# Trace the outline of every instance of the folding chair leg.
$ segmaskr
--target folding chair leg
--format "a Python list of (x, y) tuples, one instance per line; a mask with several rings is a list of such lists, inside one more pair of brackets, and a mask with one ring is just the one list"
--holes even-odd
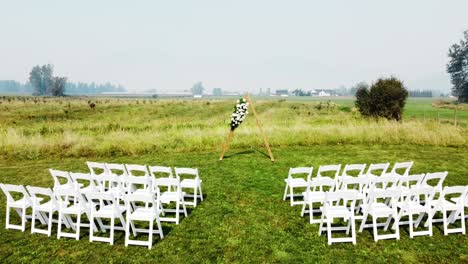
[(6, 227), (4, 228), (8, 229), (9, 228), (10, 212), (10, 208), (7, 204), (6, 211)]
[(329, 219), (327, 216), (327, 231), (328, 245), (331, 245), (332, 243), (331, 227), (330, 217)]
[(373, 225), (374, 241), (376, 242), (378, 241), (378, 237), (377, 224), (376, 217), (374, 216), (372, 216)]
[(113, 245), (114, 243), (114, 233), (115, 219), (113, 216), (111, 219), (111, 223), (110, 238), (110, 244)]
[(443, 221), (444, 231), (444, 235), (448, 235), (448, 230), (447, 215), (446, 210), (443, 210)]
[(58, 221), (58, 228), (57, 235), (57, 239), (60, 239), (61, 235), (62, 225), (62, 214), (63, 213), (59, 212)]
[(304, 201), (301, 212), (301, 217), (303, 217), (305, 213), (307, 203)]
[[(77, 221), (76, 236), (76, 240), (79, 240), (80, 233), (81, 219), (81, 214), (80, 212), (77, 216)], [(91, 223), (90, 229), (92, 229), (92, 225)]]
[(366, 223), (368, 217), (368, 213), (365, 213), (361, 222), (360, 228), (359, 230), (360, 234), (363, 230)]
[(200, 197), (201, 201), (203, 201), (203, 197), (201, 185), (199, 183)]
[(152, 248), (153, 232), (153, 222), (155, 221), (151, 220), (149, 226), (150, 224), (149, 229), (149, 240), (148, 249), (151, 249)]
[(290, 187), (290, 206), (293, 206), (294, 198), (294, 193), (293, 189), (294, 189), (291, 185)]
[(283, 197), (283, 200), (286, 200), (287, 196), (288, 184), (286, 184)]
[(50, 237), (52, 232), (53, 218), (53, 212), (52, 209), (49, 213), (49, 217), (48, 222), (49, 220), (48, 227), (48, 236)]
[(319, 229), (319, 236), (321, 236), (322, 232), (323, 225), (324, 221), (324, 214), (322, 213), (320, 224)]
[(23, 208), (22, 213), (22, 232), (24, 232), (26, 227), (26, 210), (27, 209)]
[(194, 202), (194, 207), (198, 206), (197, 205), (197, 186), (195, 186), (194, 191), (194, 198), (193, 196)]
[(351, 217), (351, 228), (352, 240), (353, 240), (352, 242), (355, 246), (356, 242), (356, 238), (355, 221), (354, 217)]
[(185, 204), (185, 202), (186, 201), (182, 200), (182, 204), (184, 212), (185, 217), (187, 217), (187, 212)]
[(176, 214), (176, 223), (178, 226), (179, 222), (179, 215), (180, 205), (178, 201), (176, 204), (176, 210), (175, 208)]

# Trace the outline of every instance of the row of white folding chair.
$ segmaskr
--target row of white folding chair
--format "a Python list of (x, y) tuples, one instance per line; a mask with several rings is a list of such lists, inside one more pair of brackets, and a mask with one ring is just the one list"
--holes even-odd
[[(366, 172), (364, 173), (367, 164), (346, 164), (341, 174), (340, 175), (341, 168), (341, 164), (333, 165), (324, 165), (320, 166), (317, 172), (316, 178), (324, 177), (323, 173), (332, 173), (332, 175), (327, 177), (336, 179), (339, 187), (342, 178), (366, 176), (373, 178), (387, 174), (387, 170), (391, 163), (382, 163), (378, 164), (370, 164)], [(289, 196), (291, 206), (299, 204), (303, 204), (301, 202), (294, 201), (294, 197), (301, 196), (301, 194), (294, 194), (294, 188), (302, 188), (306, 187), (312, 178), (313, 167), (298, 167), (296, 168), (290, 168), (288, 176), (285, 180), (286, 184), (283, 199), (284, 201)], [(400, 176), (407, 176), (414, 162), (410, 161), (406, 162), (395, 163), (390, 173), (391, 175)], [(293, 176), (299, 174), (307, 174), (307, 181), (303, 178), (294, 178)], [(354, 172), (355, 176), (351, 176), (351, 172)], [(403, 169), (403, 174), (398, 172)], [(380, 174), (375, 172), (380, 170)]]
[[(427, 235), (432, 236), (432, 222), (443, 222), (444, 234), (455, 233), (460, 232), (466, 234), (465, 226), (464, 201), (468, 199), (468, 186), (448, 186), (444, 188), (440, 197), (434, 200), (432, 196), (434, 187), (427, 186), (404, 191), (405, 200), (402, 202), (397, 202), (401, 194), (402, 190), (389, 190), (375, 189), (370, 192), (370, 202), (363, 205), (364, 217), (361, 223), (360, 232), (365, 228), (372, 227), (375, 241), (382, 239), (400, 238), (399, 230), (399, 226), (403, 224), (409, 224), (409, 229), (410, 237), (422, 235)], [(356, 203), (359, 198), (358, 193), (351, 190), (345, 190), (336, 192), (326, 192), (323, 197), (323, 207), (321, 207), (322, 216), (320, 222), (319, 235), (321, 235), (325, 221), (327, 225), (328, 244), (335, 242), (351, 242), (356, 243), (355, 230), (354, 231), (356, 218), (355, 209)], [(349, 222), (346, 228), (337, 228), (331, 226), (334, 218), (342, 218)], [(332, 231), (345, 230), (348, 235), (351, 228), (351, 238), (332, 238)], [(384, 231), (388, 229), (392, 221), (395, 232), (391, 234), (379, 234), (378, 227), (384, 226)], [(427, 216), (425, 226), (428, 230), (418, 231), (413, 230), (417, 227), (425, 216)], [(449, 226), (458, 220), (461, 222), (461, 227), (450, 228)], [(437, 212), (442, 212), (443, 219), (432, 219)], [(366, 224), (367, 216), (372, 216), (372, 224)], [(385, 223), (377, 223), (378, 218), (386, 218)], [(456, 194), (458, 198), (449, 200), (448, 196)], [(408, 221), (399, 221), (404, 216), (408, 216)], [(417, 219), (413, 222), (413, 215), (418, 215)], [(422, 202), (422, 197), (427, 202)], [(448, 217), (447, 212), (451, 212)]]
[[(442, 184), (447, 175), (447, 172), (437, 172), (435, 173), (422, 174), (405, 176), (396, 176), (388, 175), (380, 177), (370, 177), (366, 176), (356, 177), (345, 177), (341, 179), (341, 183), (339, 186), (337, 180), (329, 177), (321, 177), (312, 179), (308, 184), (306, 191), (302, 193), (304, 200), (302, 203), (303, 207), (302, 206), (301, 217), (308, 211), (310, 218), (310, 223), (318, 223), (319, 220), (313, 218), (313, 213), (319, 212), (317, 208), (313, 208), (313, 203), (320, 203), (324, 196), (325, 191), (344, 191), (351, 190), (355, 192), (360, 202), (356, 208), (358, 212), (361, 208), (361, 203), (368, 203), (370, 198), (368, 194), (370, 190), (378, 189), (383, 190), (387, 189), (394, 190), (407, 190), (411, 188), (429, 187), (433, 186), (432, 192), (432, 196), (437, 196), (442, 190)], [(437, 181), (434, 185), (433, 181)], [(309, 210), (306, 210), (308, 205)], [(301, 203), (300, 201), (295, 203)]]
[[(129, 164), (115, 164), (91, 162), (86, 162), (92, 175), (96, 176), (108, 174), (111, 174), (119, 176), (151, 177), (153, 181), (159, 178), (174, 178), (171, 167), (157, 166), (152, 166)], [(203, 197), (201, 185), (202, 181), (199, 176), (198, 168), (181, 168), (175, 167), (174, 170), (176, 179), (181, 179), (181, 188), (193, 189), (193, 193), (186, 194), (186, 197), (193, 198), (193, 201), (187, 201), (186, 204), (195, 206), (196, 208), (198, 199), (203, 201)], [(183, 175), (188, 175), (194, 178), (183, 178)], [(157, 176), (164, 173), (164, 177), (159, 177)], [(115, 172), (120, 170), (120, 173)], [(101, 173), (98, 172), (99, 169)]]
[[(6, 184), (0, 184), (1, 188), (7, 197), (6, 228), (18, 229), (24, 232), (26, 227), (26, 218), (32, 218), (31, 233), (39, 233), (51, 236), (53, 222), (58, 224), (57, 238), (70, 237), (79, 240), (81, 227), (90, 227), (90, 241), (100, 241), (114, 244), (114, 230), (126, 230), (126, 246), (130, 244), (152, 246), (152, 236), (155, 232), (163, 239), (163, 234), (159, 218), (160, 213), (158, 204), (160, 199), (156, 199), (152, 193), (144, 193), (124, 195), (125, 205), (120, 205), (119, 199), (111, 193), (104, 193), (96, 191), (90, 191), (85, 194), (80, 193), (78, 189), (65, 186), (54, 189), (38, 187)], [(18, 214), (21, 218), (21, 225), (10, 224), (10, 208), (16, 209)], [(130, 230), (135, 237), (139, 233), (149, 233), (149, 241), (130, 240)], [(150, 229), (135, 228), (134, 221), (150, 221)], [(95, 224), (95, 219), (103, 233), (110, 229), (110, 234), (108, 238), (93, 235), (98, 230)], [(47, 230), (36, 228), (36, 218), (43, 224), (47, 226)], [(102, 218), (109, 218), (111, 222), (110, 226), (103, 225)], [(122, 225), (120, 228), (115, 226), (115, 218), (119, 218)], [(86, 215), (89, 220), (89, 224), (82, 222), (82, 215)], [(66, 232), (61, 229), (63, 225), (75, 232)], [(32, 207), (32, 215), (28, 216), (25, 211)], [(131, 206), (137, 202), (143, 203), (145, 206)], [(58, 220), (53, 219), (53, 213), (58, 213)], [(156, 221), (157, 229), (153, 230), (153, 221)], [(122, 215), (127, 211), (127, 222)], [(12, 193), (21, 194), (20, 198), (14, 198), (18, 196)], [(72, 216), (77, 216), (74, 222)], [(172, 184), (167, 182), (163, 184)]]

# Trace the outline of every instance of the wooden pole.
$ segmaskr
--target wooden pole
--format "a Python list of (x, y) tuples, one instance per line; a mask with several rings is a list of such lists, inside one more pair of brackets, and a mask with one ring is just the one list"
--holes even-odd
[(219, 159), (219, 160), (223, 160), (225, 153), (229, 148), (229, 145), (231, 140), (233, 136), (234, 130), (230, 130), (230, 132), (228, 136), (224, 146), (223, 149), (223, 150)]
[(251, 110), (256, 120), (257, 127), (258, 127), (261, 134), (263, 138), (266, 149), (267, 148), (270, 159), (274, 162), (274, 158), (271, 150), (267, 139), (262, 127), (259, 120), (253, 104), (250, 98), (249, 94), (247, 94), (246, 97), (246, 99), (249, 104)]

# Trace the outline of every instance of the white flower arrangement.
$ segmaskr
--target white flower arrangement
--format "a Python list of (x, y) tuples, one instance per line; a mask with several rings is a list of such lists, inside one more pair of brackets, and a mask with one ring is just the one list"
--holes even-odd
[(230, 125), (232, 130), (236, 129), (244, 120), (248, 113), (248, 103), (245, 98), (240, 98), (237, 102), (234, 111), (231, 116), (231, 120)]

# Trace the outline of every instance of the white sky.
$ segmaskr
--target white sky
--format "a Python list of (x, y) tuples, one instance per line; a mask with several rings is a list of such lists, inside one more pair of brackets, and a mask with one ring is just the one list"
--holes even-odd
[(396, 0), (388, 1), (366, 0), (329, 0), (325, 1), (303, 0), (248, 0), (225, 1), (221, 0), (159, 1), (77, 0), (73, 1), (53, 0), (0, 0), (0, 79), (12, 79), (25, 82), (33, 65), (50, 63), (54, 64), (56, 74), (68, 77), (70, 81), (119, 83), (132, 90), (156, 89), (160, 91), (178, 91), (190, 88), (196, 82), (201, 80), (208, 91), (218, 86), (225, 90), (256, 91), (260, 88), (287, 89), (337, 88), (343, 85), (348, 87), (360, 81), (370, 82), (381, 76), (394, 75), (404, 80), (409, 89), (450, 89), (449, 77), (445, 72), (448, 47), (461, 39), (463, 30), (468, 29), (468, 0)]

